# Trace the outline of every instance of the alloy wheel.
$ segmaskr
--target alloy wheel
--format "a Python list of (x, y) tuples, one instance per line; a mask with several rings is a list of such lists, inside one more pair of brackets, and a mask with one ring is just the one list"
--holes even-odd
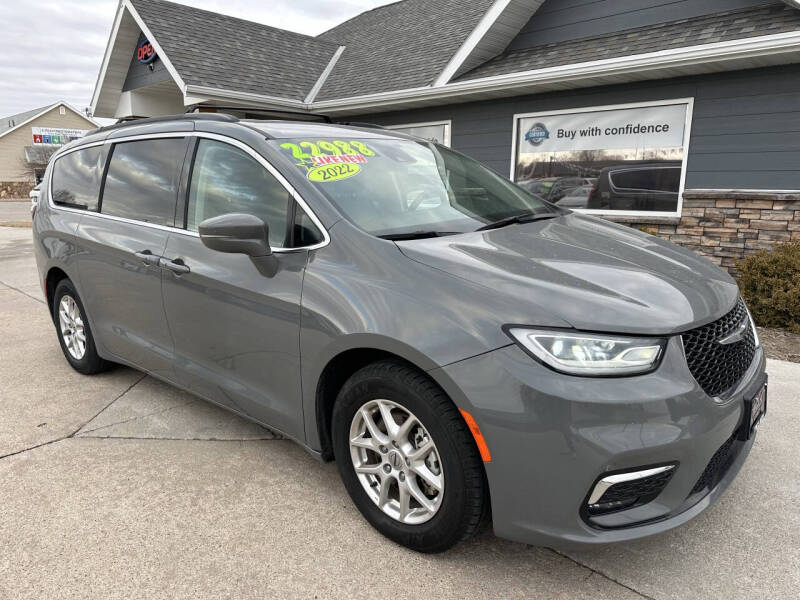
[(436, 514), (441, 505), (444, 492), (444, 475), (438, 451), (429, 433), (415, 415), (398, 403), (383, 399), (366, 402), (356, 413), (351, 423), (349, 441), (352, 463), (359, 480), (370, 499), (387, 515), (404, 524), (415, 525), (427, 522)]
[(79, 360), (83, 359), (86, 351), (86, 335), (84, 325), (79, 308), (75, 300), (70, 295), (66, 294), (61, 298), (58, 312), (60, 329), (62, 337), (68, 352), (74, 359)]

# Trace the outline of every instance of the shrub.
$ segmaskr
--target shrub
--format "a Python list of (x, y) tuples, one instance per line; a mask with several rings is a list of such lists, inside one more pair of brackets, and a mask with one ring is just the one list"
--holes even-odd
[(778, 245), (772, 250), (762, 250), (737, 263), (739, 286), (756, 323), (761, 326), (785, 328), (800, 334), (800, 241)]

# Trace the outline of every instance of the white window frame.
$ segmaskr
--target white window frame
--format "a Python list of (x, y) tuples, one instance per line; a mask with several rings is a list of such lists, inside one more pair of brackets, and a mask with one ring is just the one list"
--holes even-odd
[(444, 126), (445, 130), (445, 138), (442, 144), (450, 148), (451, 146), (452, 124), (452, 120), (441, 120), (443, 121), (420, 122), (417, 123), (401, 124), (386, 126), (386, 129), (393, 130), (399, 130), (409, 128), (440, 126)]
[(512, 126), (513, 134), (511, 154), (510, 179), (514, 181), (516, 172), (519, 135), (519, 123), (521, 119), (535, 117), (543, 117), (572, 114), (665, 106), (678, 105), (683, 105), (687, 106), (684, 134), (680, 184), (678, 195), (678, 203), (676, 211), (672, 212), (658, 211), (625, 211), (582, 209), (572, 209), (576, 212), (587, 214), (610, 216), (675, 217), (680, 217), (682, 212), (692, 129), (694, 97), (685, 98), (611, 105), (591, 106), (553, 111), (518, 113), (513, 116)]

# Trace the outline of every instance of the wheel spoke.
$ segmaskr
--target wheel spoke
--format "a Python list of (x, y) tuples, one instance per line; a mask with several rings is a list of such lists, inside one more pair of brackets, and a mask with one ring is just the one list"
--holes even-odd
[(397, 432), (396, 437), (399, 441), (408, 441), (408, 436), (411, 430), (418, 422), (416, 418), (409, 414), (405, 421), (400, 425)]
[(365, 425), (371, 436), (374, 439), (379, 443), (384, 444), (389, 443), (389, 438), (382, 432), (378, 428), (372, 417), (370, 411), (363, 407), (360, 412)]
[(407, 489), (410, 495), (427, 511), (432, 512), (435, 510), (435, 506), (432, 500), (426, 496), (418, 486), (417, 482), (412, 478), (407, 480)]
[(371, 475), (377, 475), (381, 473), (381, 464), (362, 464), (362, 465), (355, 467), (355, 471), (360, 474)]
[(397, 439), (397, 433), (399, 428), (391, 412), (391, 407), (386, 402), (380, 401), (378, 403), (378, 407), (387, 432), (390, 439)]
[(351, 446), (362, 448), (376, 452), (379, 452), (379, 446), (378, 441), (371, 437), (365, 437), (362, 435), (359, 436), (351, 439), (350, 442)]
[(405, 520), (410, 512), (410, 500), (411, 496), (406, 482), (404, 483), (400, 483), (398, 487), (399, 489), (399, 495), (400, 517), (401, 520)]
[(408, 458), (413, 462), (415, 462), (424, 459), (430, 452), (434, 446), (431, 440), (427, 439), (419, 448), (414, 449), (412, 452), (408, 453)]
[(391, 487), (392, 482), (392, 478), (388, 476), (383, 476), (380, 481), (380, 488), (378, 502), (378, 507), (383, 508), (389, 500), (389, 494)]
[(441, 491), (442, 485), (441, 476), (433, 473), (425, 464), (412, 466), (412, 471), (425, 481), (429, 485), (438, 491)]

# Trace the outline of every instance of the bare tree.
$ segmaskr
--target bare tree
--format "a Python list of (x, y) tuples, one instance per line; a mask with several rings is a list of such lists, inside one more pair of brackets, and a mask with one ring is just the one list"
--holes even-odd
[(52, 157), (60, 148), (60, 146), (48, 145), (35, 145), (33, 146), (27, 146), (23, 155), (18, 159), (19, 176), (24, 177), (35, 182), (37, 173), (43, 173)]

